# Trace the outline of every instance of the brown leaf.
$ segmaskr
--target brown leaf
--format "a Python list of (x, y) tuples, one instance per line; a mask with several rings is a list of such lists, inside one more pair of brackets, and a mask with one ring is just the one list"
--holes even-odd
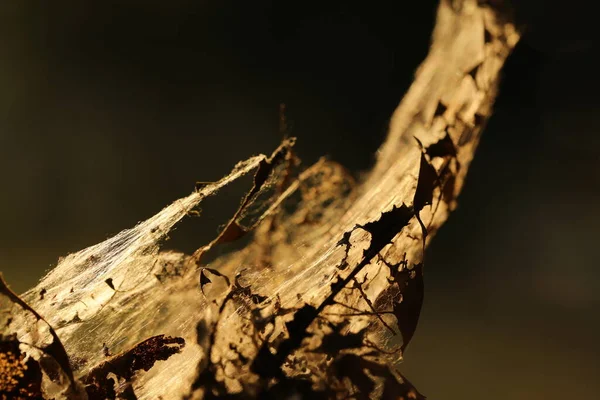
[(158, 335), (149, 338), (139, 343), (130, 349), (114, 356), (93, 368), (86, 376), (81, 379), (86, 386), (86, 390), (90, 399), (101, 399), (105, 398), (114, 399), (115, 394), (113, 389), (114, 383), (113, 379), (108, 378), (108, 374), (112, 373), (118, 377), (123, 378), (127, 381), (130, 381), (136, 371), (142, 370), (147, 371), (152, 368), (157, 361), (162, 360), (166, 360), (175, 354), (179, 353), (185, 345), (185, 339), (178, 337), (171, 337), (163, 335)]
[(32, 314), (39, 321), (46, 323), (49, 328), (49, 332), (54, 340), (51, 343), (41, 348), (42, 351), (53, 358), (59, 365), (62, 370), (67, 376), (71, 384), (74, 385), (74, 378), (67, 353), (65, 349), (53, 328), (47, 321), (30, 306), (9, 288), (1, 273), (0, 276), (0, 292), (8, 297), (11, 301)]
[(411, 269), (404, 269), (402, 272), (405, 277), (404, 282), (401, 283), (401, 298), (397, 301), (393, 303), (393, 313), (397, 320), (397, 324), (403, 339), (403, 343), (401, 347), (403, 353), (410, 342), (415, 332), (418, 322), (424, 298), (424, 294), (423, 271), (422, 264), (417, 264)]
[(256, 226), (256, 223), (249, 229), (243, 227), (239, 224), (238, 219), (254, 199), (268, 180), (270, 175), (277, 165), (285, 160), (288, 153), (295, 142), (295, 138), (290, 138), (284, 140), (278, 148), (274, 151), (270, 157), (262, 160), (259, 164), (254, 176), (253, 185), (249, 192), (245, 196), (238, 209), (217, 237), (207, 245), (202, 247), (194, 252), (194, 258), (199, 265), (202, 256), (216, 245), (233, 241), (239, 239), (247, 234), (252, 229)]

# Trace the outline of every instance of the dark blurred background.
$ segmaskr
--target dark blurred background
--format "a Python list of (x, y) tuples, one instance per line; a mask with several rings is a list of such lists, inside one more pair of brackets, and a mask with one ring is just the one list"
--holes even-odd
[[(219, 179), (238, 161), (253, 154), (271, 151), (279, 142), (278, 103), (286, 102), (293, 134), (299, 138), (297, 150), (307, 166), (325, 153), (358, 174), (373, 165), (373, 154), (384, 138), (389, 117), (412, 80), (414, 70), (426, 55), (436, 7), (436, 1), (373, 1), (356, 5), (342, 1), (141, 1), (2, 1), (0, 9), (0, 269), (16, 291), (25, 291), (60, 257), (100, 241), (154, 214), (174, 199), (189, 193), (197, 180)], [(600, 277), (597, 240), (600, 223), (600, 116), (597, 17), (582, 0), (552, 4), (538, 0), (519, 2), (517, 18), (528, 30), (506, 67), (497, 109), (485, 132), (457, 210), (429, 248), (426, 297), (421, 322), (402, 369), (415, 385), (431, 399), (534, 399), (597, 398), (600, 391), (600, 312)], [(195, 235), (182, 235), (172, 246), (188, 250), (205, 243), (240, 199), (234, 189), (193, 223)]]

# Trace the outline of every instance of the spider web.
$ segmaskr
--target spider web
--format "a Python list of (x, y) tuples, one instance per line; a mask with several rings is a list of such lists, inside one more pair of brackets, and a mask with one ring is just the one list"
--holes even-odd
[[(177, 200), (152, 217), (96, 245), (68, 255), (34, 287), (22, 296), (56, 331), (69, 355), (75, 377), (82, 378), (106, 359), (105, 348), (114, 354), (124, 351), (150, 336), (161, 334), (185, 338), (186, 345), (179, 354), (161, 362), (135, 379), (132, 385), (139, 399), (176, 399), (188, 394), (200, 363), (207, 357), (206, 350), (198, 343), (198, 320), (218, 325), (219, 332), (225, 332), (215, 343), (215, 354), (222, 359), (232, 352), (231, 343), (244, 342), (244, 306), (228, 306), (220, 316), (215, 303), (227, 290), (223, 279), (211, 274), (202, 294), (199, 283), (200, 269), (207, 267), (231, 279), (237, 275), (245, 287), (277, 304), (282, 309), (298, 309), (307, 303), (316, 307), (330, 297), (334, 283), (362, 262), (366, 265), (353, 277), (362, 290), (342, 290), (326, 313), (331, 321), (344, 322), (347, 333), (371, 328), (371, 340), (389, 348), (400, 340), (385, 327), (395, 323), (392, 314), (378, 317), (368, 314), (373, 307), (401, 301), (402, 293), (390, 292), (391, 265), (409, 264), (422, 265), (424, 248), (453, 208), (495, 97), (500, 69), (519, 37), (513, 25), (499, 19), (490, 7), (466, 0), (458, 9), (455, 2), (441, 1), (430, 52), (416, 73), (414, 82), (392, 117), (388, 137), (380, 149), (375, 167), (361, 182), (355, 182), (340, 164), (323, 160), (303, 171), (294, 171), (289, 156), (292, 143), (285, 143), (269, 157), (260, 155), (238, 163), (228, 175), (217, 182), (206, 184), (187, 196)], [(209, 196), (217, 195), (219, 189), (247, 174), (255, 174), (254, 185), (242, 206), (227, 226), (230, 230), (192, 255), (160, 251), (160, 245), (173, 227)], [(430, 183), (430, 198), (375, 257), (363, 261), (376, 236), (365, 227), (405, 204), (416, 208), (426, 168), (432, 168), (437, 178)], [(40, 335), (23, 312), (13, 310), (10, 326), (22, 342), (30, 342)], [(250, 239), (244, 246), (212, 260), (205, 256), (212, 249), (247, 233)], [(48, 387), (52, 395), (59, 396), (64, 387)], [(365, 315), (345, 316), (349, 309), (361, 310)], [(390, 362), (402, 361), (402, 352), (395, 352)], [(235, 391), (237, 380), (223, 376)], [(232, 374), (250, 375), (233, 369)]]

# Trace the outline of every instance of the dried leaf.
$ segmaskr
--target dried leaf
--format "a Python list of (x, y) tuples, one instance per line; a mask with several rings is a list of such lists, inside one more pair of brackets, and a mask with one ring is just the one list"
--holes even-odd
[(219, 244), (233, 241), (239, 239), (247, 234), (249, 230), (253, 229), (263, 218), (259, 218), (248, 230), (239, 224), (238, 219), (255, 198), (268, 180), (275, 167), (285, 160), (287, 155), (290, 151), (295, 142), (296, 138), (290, 138), (284, 140), (280, 146), (275, 150), (269, 158), (263, 158), (259, 163), (254, 176), (253, 185), (242, 201), (237, 211), (217, 237), (207, 245), (200, 248), (194, 253), (194, 257), (198, 265), (203, 255)]
[[(109, 378), (109, 374), (113, 374), (130, 382), (135, 372), (140, 370), (147, 371), (151, 369), (158, 360), (166, 360), (175, 354), (179, 353), (185, 345), (185, 339), (178, 337), (171, 337), (163, 335), (158, 335), (149, 338), (139, 343), (132, 348), (124, 352), (114, 356), (92, 369), (82, 380), (86, 386), (86, 390), (90, 399), (116, 399), (116, 394), (113, 387), (115, 383), (113, 379)], [(129, 396), (133, 395), (132, 391)]]
[(39, 314), (8, 287), (1, 273), (0, 276), (0, 293), (8, 297), (12, 302), (33, 315), (38, 321), (42, 321), (47, 324), (49, 331), (53, 339), (51, 343), (41, 348), (44, 353), (54, 358), (68, 378), (71, 384), (74, 385), (75, 381), (66, 350), (51, 325)]
[(424, 296), (423, 269), (422, 264), (417, 264), (411, 269), (406, 269), (401, 272), (405, 275), (402, 286), (400, 301), (393, 302), (393, 313), (397, 320), (397, 324), (402, 335), (403, 341), (401, 348), (403, 352), (409, 344), (415, 332), (418, 322), (423, 302)]

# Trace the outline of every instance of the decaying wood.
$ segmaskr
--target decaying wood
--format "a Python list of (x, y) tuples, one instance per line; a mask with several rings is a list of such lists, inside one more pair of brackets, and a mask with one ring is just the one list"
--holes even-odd
[[(441, 1), (429, 55), (416, 72), (414, 82), (391, 119), (388, 137), (378, 152), (375, 168), (360, 182), (356, 183), (340, 165), (323, 160), (303, 171), (296, 171), (286, 155), (294, 141), (288, 139), (271, 157), (257, 156), (239, 164), (232, 173), (218, 182), (204, 184), (192, 194), (173, 203), (152, 218), (104, 242), (66, 257), (23, 298), (55, 328), (68, 354), (74, 375), (107, 396), (116, 396), (119, 391), (109, 386), (111, 365), (107, 364), (105, 348), (122, 355), (134, 355), (145, 338), (171, 336), (187, 343), (162, 358), (141, 374), (125, 368), (126, 395), (144, 399), (169, 398), (281, 398), (297, 394), (325, 398), (424, 398), (396, 369), (416, 329), (424, 294), (424, 249), (454, 207), (485, 123), (490, 116), (500, 77), (500, 69), (520, 37), (508, 15), (478, 1)], [(202, 245), (194, 255), (160, 251), (159, 244), (177, 222), (225, 184), (255, 170), (254, 185), (224, 231), (208, 245)], [(22, 339), (43, 334), (8, 301), (3, 301), (11, 318), (4, 329)], [(211, 261), (200, 255), (243, 236), (252, 235), (252, 241)], [(68, 388), (45, 385), (50, 394), (57, 397)]]

